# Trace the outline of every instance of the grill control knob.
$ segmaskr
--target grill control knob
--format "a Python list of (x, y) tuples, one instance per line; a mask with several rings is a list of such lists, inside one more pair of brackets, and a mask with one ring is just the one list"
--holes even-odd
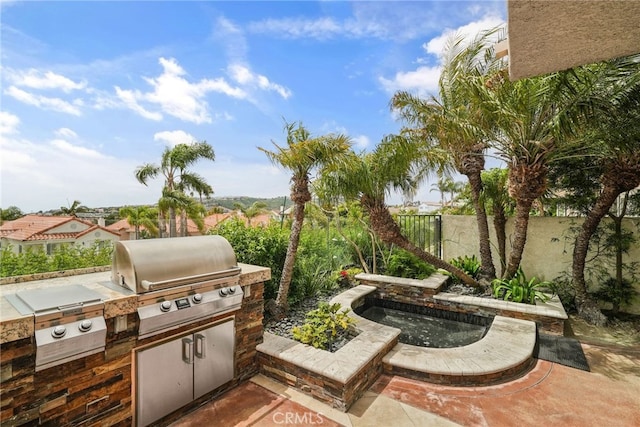
[(229, 294), (234, 294), (236, 291), (235, 287), (231, 287), (227, 288)]
[(58, 325), (60, 326), (56, 326), (52, 331), (51, 334), (53, 338), (62, 338), (66, 333), (66, 327), (61, 325)]
[(167, 312), (171, 309), (171, 305), (172, 305), (171, 301), (163, 301), (160, 305), (160, 310), (163, 312)]
[(197, 293), (192, 296), (192, 300), (194, 304), (198, 304), (202, 302), (202, 295), (198, 293)]
[(227, 288), (223, 288), (219, 290), (219, 295), (222, 297), (224, 297), (228, 295), (228, 290)]
[(79, 324), (78, 329), (82, 332), (86, 332), (90, 330), (92, 326), (92, 321), (90, 320), (84, 320)]

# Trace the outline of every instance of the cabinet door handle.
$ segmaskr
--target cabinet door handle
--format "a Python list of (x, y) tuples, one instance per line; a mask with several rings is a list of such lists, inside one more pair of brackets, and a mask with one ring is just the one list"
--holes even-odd
[(194, 363), (193, 354), (193, 340), (189, 338), (184, 338), (182, 341), (182, 357), (184, 362), (188, 364), (192, 364)]
[(195, 356), (199, 358), (204, 359), (206, 356), (206, 345), (205, 336), (202, 334), (196, 334), (195, 337), (196, 342), (195, 349)]

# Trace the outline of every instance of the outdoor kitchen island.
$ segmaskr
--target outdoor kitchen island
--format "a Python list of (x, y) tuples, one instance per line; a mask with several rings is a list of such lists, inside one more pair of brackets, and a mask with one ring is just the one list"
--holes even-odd
[[(164, 425), (256, 374), (256, 346), (263, 340), (263, 283), (271, 278), (268, 268), (237, 263), (237, 271), (219, 277), (215, 274), (193, 283), (164, 284), (146, 293), (132, 291), (113, 283), (114, 276), (110, 270), (85, 274), (16, 283), (6, 279), (0, 285), (0, 325), (1, 395), (0, 422), (1, 426), (66, 425), (99, 426)], [(45, 307), (53, 295), (77, 301), (75, 305)], [(186, 382), (188, 390), (180, 390)], [(171, 394), (182, 393), (180, 399)]]

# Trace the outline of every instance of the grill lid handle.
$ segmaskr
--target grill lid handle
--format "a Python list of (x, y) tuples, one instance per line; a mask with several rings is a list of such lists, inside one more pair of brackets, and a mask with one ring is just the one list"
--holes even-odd
[(153, 282), (146, 280), (141, 280), (141, 285), (146, 289), (150, 291), (160, 290), (170, 288), (176, 286), (183, 285), (221, 278), (240, 274), (241, 268), (236, 266), (228, 269), (196, 275), (174, 278), (161, 281)]

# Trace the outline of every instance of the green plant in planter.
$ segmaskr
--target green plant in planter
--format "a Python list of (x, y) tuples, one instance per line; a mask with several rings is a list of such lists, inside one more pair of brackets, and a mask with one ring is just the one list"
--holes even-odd
[(460, 256), (456, 258), (450, 260), (450, 264), (462, 270), (470, 276), (476, 279), (481, 266), (481, 264), (474, 254), (470, 257), (466, 256)]
[(385, 274), (396, 277), (423, 279), (428, 277), (436, 271), (436, 268), (409, 252), (396, 248), (390, 256), (386, 268)]
[(348, 316), (349, 308), (339, 311), (342, 308), (340, 303), (330, 304), (325, 302), (321, 302), (317, 309), (309, 311), (306, 316), (306, 322), (301, 326), (292, 327), (292, 332), (294, 339), (317, 348), (326, 350), (330, 348), (337, 338), (345, 334), (354, 321), (351, 317)]
[(520, 267), (512, 279), (496, 279), (492, 281), (493, 296), (496, 298), (501, 298), (506, 301), (510, 301), (529, 304), (535, 304), (536, 299), (544, 302), (548, 300), (547, 295), (543, 293), (541, 289), (550, 287), (550, 283), (546, 281), (541, 281), (534, 277), (528, 280)]

